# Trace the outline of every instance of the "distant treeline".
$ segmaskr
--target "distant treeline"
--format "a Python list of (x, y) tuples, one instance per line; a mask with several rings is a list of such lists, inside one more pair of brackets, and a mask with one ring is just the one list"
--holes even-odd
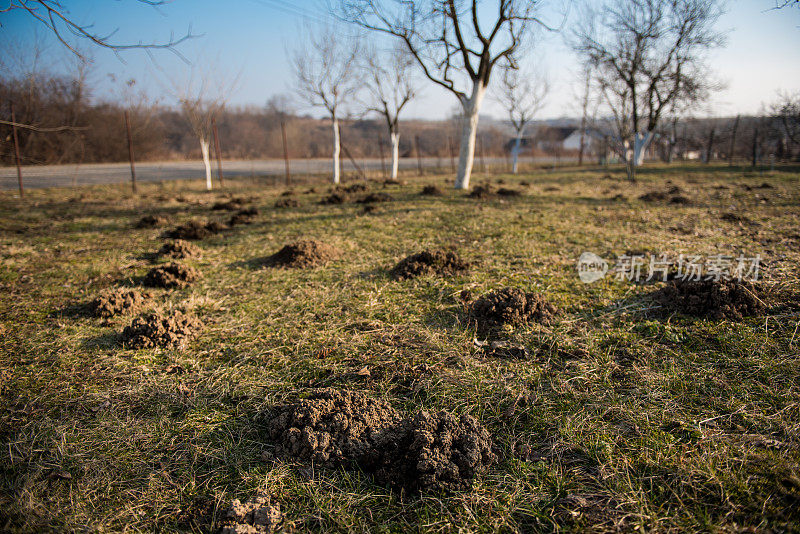
[[(140, 161), (194, 159), (200, 158), (199, 144), (181, 113), (169, 107), (142, 103), (126, 106), (117, 103), (93, 102), (83, 80), (74, 77), (49, 75), (30, 75), (16, 79), (0, 79), (0, 120), (11, 122), (11, 106), (13, 102), (16, 122), (33, 128), (17, 128), (23, 164), (91, 163), (128, 161), (128, 149), (124, 120), (126, 107), (130, 114), (135, 158)], [(760, 162), (772, 156), (779, 160), (797, 158), (800, 152), (774, 117), (708, 119), (684, 119), (663, 124), (649, 156), (668, 160), (672, 157), (688, 159), (752, 159), (754, 153)], [(227, 159), (262, 159), (283, 157), (281, 123), (285, 125), (290, 158), (329, 158), (332, 134), (329, 120), (301, 116), (275, 104), (262, 107), (226, 108), (217, 118), (222, 154)], [(444, 164), (458, 156), (459, 126), (454, 119), (438, 121), (404, 121), (401, 126), (400, 157), (416, 157), (418, 149), (421, 156), (442, 158)], [(346, 121), (342, 123), (343, 158), (389, 157), (388, 135), (385, 123), (376, 119)], [(479, 131), (476, 156), (507, 156), (511, 138), (510, 131), (500, 123), (484, 121)], [(604, 132), (612, 131), (609, 125), (598, 120), (587, 128), (585, 155), (590, 159), (608, 151), (610, 144)], [(556, 142), (535, 142), (552, 136), (542, 134), (549, 126), (540, 123), (531, 127), (533, 142), (527, 155), (569, 155), (575, 152)], [(9, 165), (15, 163), (11, 127), (0, 123), (0, 164)], [(559, 125), (577, 126), (578, 121), (559, 121)], [(68, 127), (61, 131), (49, 131), (60, 127)]]

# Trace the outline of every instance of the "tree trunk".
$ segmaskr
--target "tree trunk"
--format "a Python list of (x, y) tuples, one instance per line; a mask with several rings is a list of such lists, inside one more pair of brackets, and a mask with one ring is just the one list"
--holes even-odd
[(210, 144), (209, 140), (202, 138), (200, 139), (201, 151), (205, 168), (206, 180), (206, 189), (210, 191), (212, 188), (212, 182), (211, 163), (210, 156), (209, 152)]
[(646, 132), (645, 134), (635, 133), (634, 138), (633, 159), (632, 164), (637, 167), (643, 164), (645, 152), (654, 136), (654, 132)]
[(390, 179), (394, 181), (398, 179), (399, 157), (399, 142), (400, 136), (399, 132), (390, 132), (391, 144), (391, 172)]
[(518, 131), (515, 141), (514, 145), (512, 149), (513, 162), (512, 167), (512, 173), (517, 175), (518, 171), (518, 158), (521, 148), (521, 133)]
[(455, 184), (455, 189), (468, 189), (470, 185), (470, 180), (474, 157), (477, 130), (481, 105), (486, 92), (486, 86), (480, 81), (474, 82), (472, 95), (467, 99), (462, 101), (463, 115), (462, 136), (460, 146), (458, 168)]
[(340, 137), (338, 117), (334, 114), (332, 118), (333, 124), (333, 184), (340, 184)]

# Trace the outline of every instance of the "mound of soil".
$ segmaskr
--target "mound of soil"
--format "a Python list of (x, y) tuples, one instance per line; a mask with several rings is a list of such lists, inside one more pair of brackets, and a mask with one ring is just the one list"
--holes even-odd
[(104, 318), (136, 312), (145, 302), (146, 296), (137, 290), (133, 289), (117, 288), (105, 291), (96, 297), (90, 304), (90, 308), (94, 316)]
[(201, 249), (192, 243), (184, 240), (179, 239), (174, 241), (166, 243), (160, 248), (157, 254), (161, 256), (167, 256), (176, 259), (183, 259), (191, 257), (198, 257), (201, 253)]
[(377, 192), (367, 195), (355, 202), (362, 204), (375, 203), (388, 202), (394, 200), (393, 197), (386, 193), (382, 192)]
[(419, 195), (428, 196), (442, 196), (443, 192), (440, 188), (434, 185), (425, 185)]
[(325, 389), (313, 393), (308, 397), (286, 406), (280, 407), (269, 423), (269, 432), (272, 439), (276, 441), (278, 454), (309, 460), (331, 466), (346, 466), (374, 449), (379, 435), (399, 422), (400, 416), (389, 403), (372, 398), (356, 391)]
[(723, 214), (720, 218), (724, 221), (729, 222), (737, 224), (751, 225), (755, 224), (751, 219), (746, 216), (730, 212)]
[(272, 504), (269, 495), (260, 495), (248, 499), (244, 504), (237, 499), (232, 501), (231, 506), (223, 513), (219, 534), (270, 534), (277, 531), (284, 518), (278, 503)]
[(455, 252), (439, 250), (424, 250), (424, 251), (411, 255), (403, 259), (392, 269), (391, 273), (392, 277), (398, 280), (404, 280), (426, 275), (431, 275), (448, 276), (467, 269), (468, 264), (458, 256)]
[(157, 215), (145, 215), (135, 224), (135, 228), (149, 228), (158, 227), (162, 226), (168, 222), (168, 219), (165, 217)]
[(697, 317), (706, 318), (740, 320), (744, 317), (760, 315), (764, 313), (766, 307), (763, 301), (758, 297), (759, 289), (754, 284), (745, 281), (741, 282), (730, 280), (703, 280), (695, 281), (673, 280), (664, 287), (654, 292), (651, 296), (667, 310)]
[(299, 201), (293, 198), (281, 198), (276, 201), (274, 208), (295, 208), (300, 206)]
[(682, 195), (678, 195), (670, 198), (669, 202), (671, 203), (669, 204), (676, 204), (687, 205), (691, 204), (691, 200), (689, 198)]
[(254, 222), (256, 216), (258, 216), (259, 212), (257, 208), (249, 208), (247, 209), (240, 210), (230, 218), (229, 222), (229, 226), (235, 226), (241, 224), (250, 224)]
[(200, 273), (195, 268), (176, 262), (172, 262), (159, 266), (155, 267), (148, 272), (144, 278), (143, 285), (150, 287), (177, 288), (184, 288), (200, 278)]
[(490, 198), (494, 196), (494, 192), (489, 185), (478, 185), (472, 189), (468, 196), (469, 198), (480, 199)]
[(202, 327), (200, 320), (190, 315), (177, 311), (170, 316), (166, 316), (156, 313), (138, 317), (127, 327), (123, 331), (121, 335), (121, 342), (126, 346), (132, 348), (152, 348), (156, 347), (171, 348), (183, 348), (188, 341), (195, 337)]
[(192, 220), (185, 224), (177, 226), (171, 230), (164, 232), (163, 237), (167, 238), (189, 240), (198, 240), (203, 239), (220, 232), (224, 227), (216, 222), (207, 222)]
[(330, 205), (343, 204), (346, 199), (344, 196), (337, 193), (333, 193), (328, 196), (320, 200), (320, 204), (325, 205)]
[(535, 293), (527, 293), (517, 288), (510, 287), (491, 292), (477, 299), (470, 307), (470, 318), (475, 320), (480, 328), (486, 328), (499, 327), (505, 325), (518, 325), (530, 322), (547, 324), (551, 321), (558, 311), (556, 307), (546, 301), (543, 295)]
[(508, 188), (501, 188), (497, 190), (497, 194), (501, 196), (520, 196), (522, 195), (522, 191), (516, 189)]
[(341, 253), (338, 249), (332, 246), (318, 241), (310, 240), (301, 240), (285, 246), (276, 253), (266, 259), (264, 264), (268, 266), (294, 268), (312, 268), (320, 266), (338, 257)]
[(221, 210), (234, 211), (238, 210), (242, 208), (242, 204), (237, 198), (232, 200), (223, 202), (218, 202), (213, 205), (211, 209), (217, 211)]
[(668, 194), (664, 192), (660, 191), (653, 191), (640, 195), (638, 198), (643, 201), (648, 202), (653, 202), (664, 201), (668, 199)]
[(460, 490), (469, 488), (474, 478), (495, 460), (490, 434), (471, 416), (457, 417), (444, 411), (433, 415), (423, 411), (412, 417), (404, 418), (388, 403), (353, 391), (325, 389), (295, 403), (278, 408), (269, 425), (270, 437), (276, 441), (278, 454), (312, 461), (333, 467), (358, 467), (374, 476), (381, 483), (414, 491), (437, 489)]
[(468, 415), (457, 416), (443, 411), (433, 414), (422, 410), (413, 417), (402, 422), (398, 427), (387, 433), (383, 440), (378, 440), (382, 447), (378, 455), (378, 464), (371, 464), (368, 457), (362, 460), (361, 465), (367, 469), (374, 468), (377, 481), (390, 486), (401, 487), (411, 492), (436, 490), (459, 491), (468, 490), (477, 476), (485, 471), (496, 459), (490, 434), (475, 418)]
[(359, 183), (355, 183), (357, 184), (352, 184), (342, 189), (345, 193), (351, 194), (355, 193), (366, 192), (368, 189), (366, 185)]

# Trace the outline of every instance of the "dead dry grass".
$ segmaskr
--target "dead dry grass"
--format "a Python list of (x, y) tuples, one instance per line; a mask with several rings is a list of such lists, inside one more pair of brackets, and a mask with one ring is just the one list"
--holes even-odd
[[(207, 193), (195, 182), (142, 185), (138, 198), (115, 186), (30, 192), (25, 202), (0, 194), (0, 531), (202, 531), (218, 526), (230, 501), (265, 494), (280, 507), (285, 528), (306, 531), (746, 531), (790, 531), (800, 529), (800, 379), (798, 313), (800, 242), (800, 175), (795, 167), (761, 175), (727, 167), (676, 166), (644, 168), (636, 185), (627, 183), (621, 169), (571, 169), (498, 176), (509, 189), (527, 183), (523, 196), (474, 199), (443, 186), (441, 178), (371, 188), (394, 198), (366, 216), (357, 204), (319, 204), (331, 192), (320, 184), (296, 207), (274, 208), (282, 190), (231, 179), (227, 191)], [(500, 459), (466, 492), (409, 494), (388, 490), (357, 470), (329, 469), (280, 458), (265, 426), (268, 412), (306, 390), (322, 386), (363, 390), (408, 413), (421, 409), (471, 415), (490, 431)], [(647, 297), (654, 287), (607, 279), (588, 286), (579, 281), (574, 262), (584, 250), (610, 257), (633, 250), (657, 254), (762, 254), (766, 283), (777, 296), (763, 316), (734, 321), (661, 314)], [(185, 260), (203, 276), (188, 288), (152, 291), (151, 307), (166, 315), (177, 309), (202, 319), (204, 330), (183, 349), (130, 349), (119, 345), (116, 338), (133, 317), (94, 318), (76, 310), (106, 288), (137, 286), (163, 242), (163, 227), (133, 229), (144, 210), (178, 225), (193, 220), (224, 223), (231, 214), (210, 208), (243, 197), (261, 213), (253, 222), (202, 239), (203, 256)], [(526, 323), (496, 331), (495, 338), (527, 348), (528, 359), (490, 358), (477, 346), (461, 291), (479, 296), (505, 286), (543, 294), (560, 312), (551, 324)], [(402, 257), (424, 248), (452, 248), (471, 260), (469, 272), (395, 282), (388, 272)], [(317, 269), (262, 269), (253, 263), (292, 241), (315, 238), (339, 249), (342, 256)], [(679, 186), (688, 204), (641, 201), (640, 194)], [(437, 183), (443, 196), (419, 196), (421, 186)], [(721, 218), (726, 212), (747, 216), (748, 224)]]

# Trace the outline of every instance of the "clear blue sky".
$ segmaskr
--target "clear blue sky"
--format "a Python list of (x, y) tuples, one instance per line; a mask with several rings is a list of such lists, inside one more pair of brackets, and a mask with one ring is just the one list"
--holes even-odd
[[(296, 46), (306, 17), (316, 22), (329, 19), (319, 0), (175, 0), (157, 9), (133, 0), (63, 0), (75, 20), (94, 26), (98, 33), (116, 32), (113, 38), (116, 42), (164, 41), (173, 33), (178, 37), (190, 28), (201, 37), (178, 48), (191, 60), (206, 58), (218, 66), (223, 77), (239, 73), (239, 81), (230, 103), (263, 105), (272, 94), (291, 92), (292, 73), (286, 52)], [(712, 63), (718, 76), (728, 85), (700, 115), (727, 115), (757, 112), (762, 104), (774, 99), (777, 90), (800, 91), (800, 9), (769, 10), (774, 0), (730, 0), (728, 12), (720, 22), (720, 28), (730, 30), (727, 48), (712, 53)], [(99, 99), (115, 99), (120, 93), (121, 80), (133, 79), (154, 98), (170, 104), (170, 98), (156, 78), (152, 60), (143, 51), (127, 51), (120, 54), (123, 62), (111, 52), (83, 43), (81, 47), (95, 58), (91, 79), (96, 86), (95, 97)], [(544, 36), (530, 58), (551, 78), (551, 95), (540, 117), (549, 118), (578, 115), (574, 104), (576, 63), (557, 35)], [(0, 45), (5, 53), (10, 42), (28, 46), (38, 37), (46, 43), (46, 57), (54, 67), (70, 61), (69, 54), (44, 31), (36, 31), (38, 24), (27, 15), (18, 11), (0, 15)], [(409, 116), (434, 119), (446, 116), (456, 103), (453, 96), (426, 83), (422, 96), (409, 111)], [(154, 51), (153, 55), (161, 70), (168, 72), (186, 71), (187, 67), (167, 51)], [(503, 112), (489, 99), (485, 112), (500, 117)]]

